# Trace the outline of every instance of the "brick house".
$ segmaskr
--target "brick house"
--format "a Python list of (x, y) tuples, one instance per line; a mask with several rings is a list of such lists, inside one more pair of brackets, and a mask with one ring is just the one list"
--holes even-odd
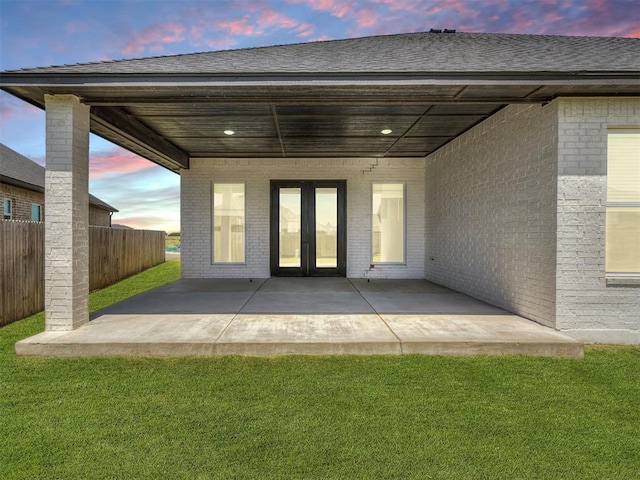
[[(640, 343), (640, 39), (429, 32), (2, 72), (2, 89), (47, 111), (47, 193), (54, 208), (70, 212), (85, 193), (89, 130), (181, 175), (182, 275), (189, 278), (224, 277), (255, 278), (277, 275), (335, 275), (362, 278), (426, 278), (585, 341)], [(73, 243), (48, 244), (71, 268), (47, 265), (47, 276), (73, 275), (78, 280), (65, 300), (56, 299), (54, 281), (47, 285), (47, 330), (72, 329), (88, 320), (82, 265), (86, 234), (75, 226), (87, 221), (75, 213), (50, 228), (70, 231)], [(59, 192), (73, 190), (71, 199)]]
[[(4, 220), (38, 221), (44, 221), (45, 213), (45, 169), (33, 161), (4, 145), (0, 143), (0, 199), (2, 200)], [(89, 225), (111, 227), (111, 215), (118, 210), (94, 196), (89, 194)]]

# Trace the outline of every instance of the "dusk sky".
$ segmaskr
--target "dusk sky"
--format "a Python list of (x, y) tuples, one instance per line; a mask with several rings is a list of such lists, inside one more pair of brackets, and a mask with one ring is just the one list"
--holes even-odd
[[(259, 0), (208, 1), (168, 0), (0, 0), (0, 70), (240, 48), (375, 35), (427, 31), (431, 28), (452, 28), (464, 32), (475, 32), (640, 37), (640, 0), (285, 0), (281, 1)], [(113, 218), (113, 222), (140, 228), (179, 231), (179, 176), (93, 135), (90, 144), (90, 192), (120, 210)], [(44, 112), (0, 91), (0, 142), (44, 165), (45, 151)]]

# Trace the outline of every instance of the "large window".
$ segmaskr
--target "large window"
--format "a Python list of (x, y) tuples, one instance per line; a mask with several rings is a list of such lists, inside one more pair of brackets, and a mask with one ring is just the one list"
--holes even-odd
[(373, 185), (372, 196), (372, 263), (405, 263), (405, 214), (404, 183), (377, 183)]
[(245, 259), (245, 184), (219, 183), (214, 183), (213, 188), (213, 263), (244, 263)]
[(11, 199), (4, 199), (3, 202), (3, 219), (10, 219), (12, 218), (13, 208), (13, 203)]
[(606, 255), (606, 271), (610, 273), (623, 274), (640, 274), (640, 129), (610, 129), (608, 133), (607, 164)]

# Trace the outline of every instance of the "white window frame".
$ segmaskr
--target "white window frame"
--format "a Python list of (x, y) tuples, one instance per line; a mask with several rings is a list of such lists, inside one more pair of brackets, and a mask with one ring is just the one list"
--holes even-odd
[[(627, 281), (640, 282), (640, 271), (624, 272), (607, 271), (606, 270), (607, 283), (610, 284), (623, 283), (627, 283)], [(623, 208), (628, 207), (635, 207), (640, 208), (640, 201), (609, 201), (608, 198), (605, 202), (607, 214), (609, 207)], [(640, 134), (640, 127), (634, 126), (630, 126), (626, 127), (609, 127), (607, 130), (607, 140), (611, 133), (618, 133), (626, 131), (630, 131), (637, 134)], [(607, 145), (607, 162), (609, 161), (609, 148)], [(606, 249), (607, 236), (609, 232), (605, 236), (605, 247)], [(607, 192), (609, 187), (609, 182), (607, 176)], [(607, 263), (606, 252), (605, 252), (605, 267)], [(609, 167), (607, 163), (607, 171)]]
[[(373, 181), (371, 185), (370, 196), (369, 214), (370, 214), (370, 242), (369, 256), (371, 265), (382, 266), (407, 266), (407, 221), (408, 217), (407, 212), (407, 185), (405, 181)], [(373, 201), (374, 185), (402, 185), (403, 203), (403, 259), (399, 262), (388, 262), (374, 261), (373, 240)]]
[[(246, 200), (247, 190), (245, 182), (229, 181), (217, 182), (215, 181), (211, 183), (211, 265), (223, 266), (246, 265), (247, 259), (247, 215)], [(244, 193), (243, 202), (244, 227), (243, 234), (244, 253), (243, 251), (244, 262), (221, 262), (215, 260), (215, 207), (214, 203), (215, 199), (215, 185), (242, 185)]]

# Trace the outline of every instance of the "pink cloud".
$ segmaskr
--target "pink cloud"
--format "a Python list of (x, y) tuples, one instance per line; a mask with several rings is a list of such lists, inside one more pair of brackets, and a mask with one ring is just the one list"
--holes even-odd
[(176, 22), (165, 22), (150, 25), (139, 32), (134, 32), (129, 40), (123, 48), (122, 53), (129, 55), (135, 55), (142, 54), (146, 49), (155, 50), (161, 49), (164, 44), (180, 42), (184, 39), (184, 34), (186, 30), (185, 26)]
[(314, 31), (314, 26), (307, 23), (301, 23), (297, 20), (293, 18), (268, 8), (263, 8), (254, 16), (246, 15), (240, 18), (229, 20), (225, 20), (216, 22), (216, 27), (226, 31), (229, 36), (249, 36), (253, 37), (265, 35), (269, 31), (281, 29), (292, 30), (300, 37), (309, 37)]
[(155, 164), (132, 153), (120, 148), (116, 148), (107, 152), (103, 152), (92, 155), (90, 161), (90, 177), (92, 181), (99, 178), (128, 174), (156, 166)]
[(258, 15), (257, 23), (263, 25), (271, 27), (271, 26), (275, 26), (279, 28), (293, 28), (299, 25), (297, 21), (287, 16), (269, 9), (265, 9)]
[(307, 38), (313, 34), (316, 28), (312, 25), (307, 23), (303, 23), (299, 25), (298, 25), (295, 30), (296, 30), (298, 36)]
[(564, 19), (558, 12), (552, 11), (544, 14), (544, 21), (548, 23), (560, 22), (564, 20)]
[(8, 96), (0, 99), (0, 119), (3, 122), (7, 122), (12, 119), (16, 119), (22, 118), (26, 119), (30, 117), (32, 118), (37, 115), (42, 114), (43, 111), (32, 105), (22, 101), (12, 98)]
[(7, 103), (2, 102), (1, 104), (0, 102), (0, 118), (3, 122), (7, 122), (8, 121), (16, 115), (17, 111), (17, 110), (14, 106), (6, 104)]
[(228, 31), (231, 35), (253, 36), (258, 34), (258, 30), (255, 25), (249, 24), (247, 17), (244, 17), (239, 19), (228, 21), (221, 21), (217, 23), (217, 27), (224, 30)]
[(288, 0), (290, 3), (305, 4), (314, 10), (327, 12), (338, 18), (342, 18), (353, 12), (353, 2), (346, 0)]
[(355, 15), (356, 23), (361, 27), (367, 28), (372, 26), (376, 24), (377, 16), (376, 11), (369, 9), (363, 9), (358, 11)]
[(630, 26), (628, 30), (625, 30), (623, 36), (627, 37), (640, 38), (640, 26), (636, 27), (632, 26)]

